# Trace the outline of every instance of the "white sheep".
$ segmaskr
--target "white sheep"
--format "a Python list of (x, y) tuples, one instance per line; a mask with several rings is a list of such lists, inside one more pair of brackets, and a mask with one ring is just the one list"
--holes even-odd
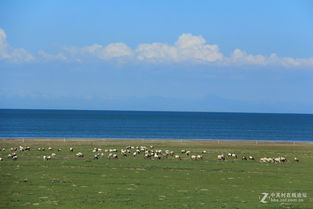
[(203, 159), (203, 156), (202, 155), (198, 155), (197, 154), (196, 159), (199, 159), (197, 160)]
[(80, 152), (79, 151), (76, 155), (78, 157), (82, 157), (80, 158), (84, 157), (84, 154)]
[(217, 158), (219, 160), (225, 160), (225, 156), (222, 154), (220, 155), (218, 155)]
[(181, 160), (181, 157), (179, 155), (175, 155), (174, 158), (178, 160)]

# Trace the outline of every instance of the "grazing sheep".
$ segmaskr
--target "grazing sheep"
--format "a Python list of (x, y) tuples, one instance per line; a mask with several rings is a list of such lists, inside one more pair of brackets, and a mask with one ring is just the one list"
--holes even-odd
[(186, 150), (181, 150), (182, 155), (183, 154), (186, 153)]
[(51, 160), (53, 158), (50, 156), (43, 156), (43, 160)]
[(2, 151), (5, 151), (7, 149), (3, 148), (2, 147)]
[(52, 149), (53, 148), (49, 146), (48, 149), (49, 150), (51, 151)]
[(260, 159), (260, 162), (265, 163), (272, 163), (275, 161), (273, 160), (275, 159), (271, 158), (264, 157)]
[(84, 154), (80, 152), (79, 152), (75, 155), (78, 157), (79, 157), (83, 158), (84, 156)]
[(242, 160), (247, 160), (247, 158), (248, 157), (244, 156), (243, 155)]
[(156, 153), (154, 155), (155, 160), (156, 159), (161, 159), (161, 156)]
[(192, 151), (186, 151), (186, 155), (189, 156), (191, 152)]
[(295, 162), (299, 162), (299, 160), (296, 156), (294, 159)]
[(227, 155), (228, 157), (232, 157), (232, 153), (228, 153)]
[(12, 160), (17, 160), (18, 158), (15, 154), (13, 157), (12, 155)]
[(197, 159), (199, 160), (203, 159), (202, 155), (197, 155), (196, 158)]
[(59, 148), (57, 151), (59, 152), (63, 150)]
[(204, 150), (203, 149), (202, 154), (206, 154), (207, 152), (208, 151)]
[(256, 159), (252, 156), (249, 156), (249, 160), (254, 160)]
[(73, 152), (74, 150), (71, 146), (69, 149), (70, 152)]
[(99, 157), (99, 154), (95, 154), (97, 155), (94, 155), (94, 159), (97, 159), (98, 161)]
[(25, 151), (30, 151), (31, 149), (28, 145), (25, 149)]
[(225, 158), (225, 157), (222, 153), (221, 155), (218, 155), (217, 158), (219, 160), (223, 160), (224, 162)]
[(179, 155), (175, 155), (174, 158), (178, 160), (181, 160), (181, 157)]
[(25, 150), (24, 147), (20, 146), (19, 147), (19, 151), (24, 151)]
[(0, 157), (0, 161), (3, 161), (4, 159)]
[(52, 153), (51, 156), (53, 158), (57, 155), (54, 153)]
[(135, 158), (137, 154), (137, 152), (134, 152), (133, 155)]
[(232, 157), (237, 159), (237, 155), (233, 153), (232, 152), (231, 157)]
[(8, 158), (12, 158), (12, 154), (8, 154), (7, 158), (8, 156)]
[(198, 159), (197, 158), (196, 155), (191, 155), (191, 159), (194, 160)]
[(118, 156), (116, 154), (110, 153), (109, 152), (108, 159), (118, 159)]

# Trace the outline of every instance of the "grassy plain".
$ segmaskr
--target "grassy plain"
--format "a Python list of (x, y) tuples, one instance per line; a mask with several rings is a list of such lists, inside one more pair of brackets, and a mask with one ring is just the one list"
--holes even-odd
[[(181, 141), (173, 140), (163, 141), (157, 140), (66, 140), (42, 140), (38, 139), (21, 141), (22, 140), (2, 140), (0, 142), (0, 148), (6, 147), (6, 151), (0, 151), (0, 157), (5, 158), (0, 163), (0, 208), (8, 209), (13, 208), (40, 208), (44, 209), (57, 208), (74, 209), (78, 208), (141, 209), (185, 209), (218, 208), (249, 209), (259, 208), (265, 209), (290, 208), (313, 209), (313, 143), (274, 143), (266, 142), (262, 143), (233, 141)], [(92, 150), (94, 146), (104, 149), (111, 148), (124, 149), (127, 145), (135, 146), (140, 145), (148, 146), (153, 145), (155, 149), (172, 150), (182, 156), (182, 160), (167, 159), (155, 160), (144, 159), (143, 155), (123, 157), (119, 155), (119, 159), (110, 160), (104, 157), (94, 161)], [(306, 193), (307, 197), (303, 198), (304, 202), (297, 202), (259, 203), (262, 192), (273, 193)], [(274, 164), (263, 164), (259, 162), (259, 157), (277, 157), (282, 155), (288, 159), (288, 163)], [(19, 145), (32, 147), (31, 151), (17, 152), (18, 160), (14, 161), (7, 158), (11, 147), (18, 147)], [(202, 150), (207, 150), (207, 154), (203, 154), (203, 160), (192, 161), (188, 156), (180, 154), (181, 149), (188, 149), (194, 154), (200, 154)], [(227, 159), (223, 162), (216, 160), (216, 155), (230, 152), (238, 153), (238, 159)], [(41, 156), (51, 154), (52, 152), (56, 153), (56, 158), (49, 161), (43, 161)], [(252, 155), (257, 159), (254, 161), (244, 161), (240, 159), (243, 155), (247, 156)], [(38, 147), (46, 147), (50, 146), (55, 150), (37, 151)], [(76, 152), (84, 152), (85, 158), (74, 157)], [(301, 161), (297, 163), (292, 161), (293, 157), (298, 157)], [(75, 152), (69, 152), (69, 147), (73, 147)], [(58, 152), (58, 147), (63, 150)]]

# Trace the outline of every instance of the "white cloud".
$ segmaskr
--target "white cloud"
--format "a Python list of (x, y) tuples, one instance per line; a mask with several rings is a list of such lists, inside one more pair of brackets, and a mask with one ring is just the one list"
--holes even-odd
[[(258, 54), (254, 55), (239, 49), (235, 49), (230, 56), (224, 56), (220, 50), (218, 45), (208, 44), (204, 38), (200, 36), (184, 33), (178, 37), (178, 39), (174, 44), (162, 43), (147, 43), (139, 44), (136, 48), (132, 49), (123, 43), (113, 43), (103, 46), (99, 44), (95, 44), (83, 47), (66, 47), (56, 54), (51, 54), (44, 51), (38, 51), (38, 60), (49, 61), (59, 61), (82, 62), (89, 59), (95, 60), (96, 59), (106, 61), (115, 60), (121, 63), (131, 62), (144, 63), (179, 63), (188, 62), (196, 64), (211, 64), (227, 66), (242, 66), (246, 65), (253, 66), (275, 66), (300, 68), (302, 67), (313, 68), (313, 57), (305, 58), (281, 57), (275, 54), (267, 55), (262, 55)], [(31, 62), (36, 58), (24, 49), (10, 47), (7, 41), (5, 31), (0, 28), (0, 60), (7, 60), (13, 62)]]
[(133, 52), (132, 51), (126, 44), (122, 43), (112, 43), (105, 47), (101, 46), (103, 45), (95, 44), (80, 48), (70, 47), (66, 47), (65, 50), (66, 52), (70, 53), (70, 55), (75, 57), (77, 56), (81, 59), (84, 57), (96, 58), (104, 60), (108, 60), (112, 59), (123, 58), (132, 56)]
[(225, 57), (221, 64), (228, 65), (246, 65), (267, 66), (273, 66), (294, 67), (313, 67), (313, 58), (300, 58), (284, 57), (280, 57), (276, 54), (274, 53), (269, 56), (261, 55), (253, 55), (249, 54), (246, 52), (239, 49), (235, 49), (231, 55), (231, 56), (226, 58)]
[(20, 48), (11, 48), (7, 42), (6, 38), (6, 34), (4, 30), (0, 28), (0, 60), (7, 60), (11, 62), (28, 62), (34, 60), (34, 57), (28, 52), (24, 49)]
[(38, 55), (43, 59), (49, 61), (67, 61), (67, 57), (64, 55), (65, 54), (61, 52), (56, 54), (50, 54), (45, 52), (41, 50), (39, 52), (38, 50)]
[(219, 52), (219, 47), (216, 45), (207, 45), (205, 39), (200, 36), (195, 36), (191, 34), (182, 34), (178, 39), (174, 45), (170, 45), (161, 43), (143, 44), (139, 45), (136, 50), (136, 56), (138, 60), (156, 61), (163, 62), (171, 62), (169, 61), (178, 62), (187, 61), (205, 63), (209, 63), (218, 61), (222, 59), (223, 57), (222, 53)]

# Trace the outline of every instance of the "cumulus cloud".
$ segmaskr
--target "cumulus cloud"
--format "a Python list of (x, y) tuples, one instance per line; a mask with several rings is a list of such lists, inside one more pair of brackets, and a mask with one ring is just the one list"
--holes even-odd
[(218, 61), (222, 59), (223, 57), (222, 53), (219, 52), (219, 47), (216, 45), (208, 45), (203, 37), (199, 36), (195, 36), (191, 34), (182, 34), (178, 39), (175, 44), (176, 45), (171, 45), (160, 43), (142, 44), (137, 47), (136, 52), (136, 59), (140, 60), (164, 62), (171, 62), (169, 61), (178, 62), (186, 61), (197, 62), (205, 62), (209, 63)]
[[(274, 53), (269, 55), (251, 54), (241, 49), (235, 49), (230, 56), (225, 56), (220, 50), (218, 45), (212, 44), (208, 44), (206, 40), (200, 35), (193, 35), (188, 33), (184, 33), (178, 37), (177, 41), (172, 44), (156, 42), (154, 43), (143, 43), (132, 49), (124, 43), (112, 43), (105, 46), (98, 44), (94, 44), (82, 47), (64, 47), (60, 52), (53, 54), (43, 51), (38, 51), (37, 57), (39, 61), (56, 61), (79, 62), (90, 60), (110, 61), (111, 60), (126, 63), (126, 62), (149, 63), (157, 64), (160, 63), (183, 63), (187, 62), (195, 64), (210, 64), (226, 66), (275, 66), (301, 68), (302, 67), (313, 68), (313, 57), (305, 58), (281, 57)], [(7, 60), (13, 62), (28, 62), (36, 59), (31, 54), (24, 49), (10, 47), (6, 39), (5, 31), (0, 28), (0, 60)]]
[(253, 55), (249, 54), (246, 52), (239, 49), (235, 49), (232, 53), (230, 57), (226, 57), (222, 62), (222, 64), (227, 65), (232, 65), (230, 66), (237, 65), (247, 65), (268, 66), (274, 66), (293, 67), (313, 67), (313, 58), (301, 58), (283, 57), (279, 57), (278, 55), (274, 53), (268, 56), (264, 55)]
[(4, 30), (0, 28), (0, 60), (6, 60), (12, 62), (28, 62), (34, 60), (34, 57), (28, 52), (24, 49), (20, 48), (14, 48), (10, 47), (6, 39), (6, 34)]

